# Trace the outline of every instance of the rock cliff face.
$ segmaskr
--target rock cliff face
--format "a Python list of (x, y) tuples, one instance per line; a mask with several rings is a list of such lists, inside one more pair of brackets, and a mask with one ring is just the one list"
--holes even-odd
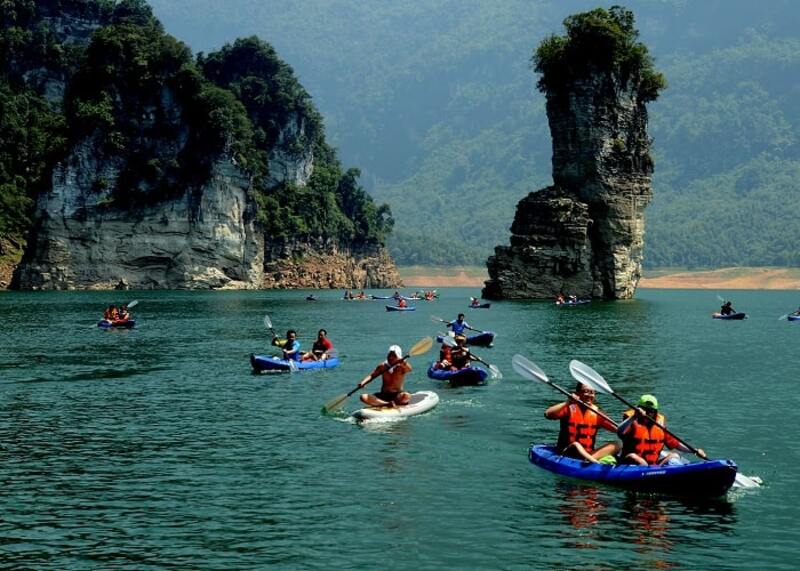
[[(112, 70), (95, 88), (96, 69), (56, 69), (20, 63), (15, 70), (28, 84), (67, 112), (72, 138), (67, 156), (54, 167), (50, 191), (40, 194), (25, 254), (15, 273), (12, 286), (20, 289), (202, 288), (394, 287), (400, 283), (394, 263), (378, 240), (368, 243), (353, 232), (351, 244), (335, 240), (289, 239), (271, 236), (268, 215), (296, 200), (285, 188), (292, 187), (310, 204), (318, 191), (307, 187), (317, 165), (315, 149), (326, 149), (327, 180), (334, 180), (325, 199), (335, 209), (334, 153), (325, 147), (321, 123), (287, 66), (276, 60), (257, 60), (253, 77), (236, 77), (237, 86), (269, 88), (270, 73), (279, 73), (284, 92), (260, 94), (280, 99), (285, 107), (279, 114), (267, 103), (248, 101), (249, 123), (244, 108), (224, 86), (211, 87), (192, 66), (191, 53), (166, 36), (144, 7), (134, 15), (144, 24), (138, 33), (129, 27), (123, 30), (129, 50), (141, 49), (141, 58), (148, 57), (148, 82), (142, 87), (126, 75), (147, 66), (125, 60), (126, 49), (106, 61), (104, 49), (95, 45), (110, 17), (89, 1), (75, 13), (62, 11), (59, 3), (51, 1), (38, 7), (39, 24), (50, 30), (57, 43), (78, 51), (92, 41), (87, 62), (100, 61), (99, 71)], [(84, 115), (93, 119), (97, 127), (83, 129)], [(139, 47), (153, 42), (160, 48), (147, 51)], [(61, 105), (66, 94), (73, 97), (72, 105)], [(273, 138), (265, 136), (262, 123), (268, 126)]]
[(490, 277), (483, 291), (483, 296), (491, 299), (514, 298), (550, 298), (560, 293), (606, 299), (624, 299), (632, 297), (641, 276), (644, 230), (644, 209), (652, 198), (651, 179), (653, 165), (649, 150), (650, 140), (647, 134), (647, 112), (639, 78), (616, 68), (605, 69), (589, 66), (588, 72), (568, 82), (565, 89), (547, 91), (547, 113), (553, 141), (553, 186), (530, 194), (518, 203), (509, 246), (498, 246), (487, 264)]

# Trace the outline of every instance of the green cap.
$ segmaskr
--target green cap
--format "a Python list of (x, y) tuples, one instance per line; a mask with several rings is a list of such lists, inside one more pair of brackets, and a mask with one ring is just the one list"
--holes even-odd
[(658, 402), (655, 396), (647, 394), (640, 396), (638, 404), (639, 407), (646, 407), (658, 410)]

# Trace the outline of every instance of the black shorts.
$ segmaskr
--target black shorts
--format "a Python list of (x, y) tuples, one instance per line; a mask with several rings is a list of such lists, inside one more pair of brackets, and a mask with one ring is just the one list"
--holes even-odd
[(380, 391), (382, 392), (373, 393), (373, 396), (385, 402), (389, 403), (393, 403), (400, 393), (398, 392), (386, 392)]

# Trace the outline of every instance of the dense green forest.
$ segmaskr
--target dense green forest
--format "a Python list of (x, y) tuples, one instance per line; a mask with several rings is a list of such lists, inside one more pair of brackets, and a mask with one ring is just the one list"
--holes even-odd
[[(31, 225), (36, 196), (49, 188), (54, 167), (79, 145), (88, 145), (95, 160), (112, 166), (119, 173), (110, 181), (97, 172), (91, 188), (106, 195), (100, 207), (135, 212), (139, 207), (202, 190), (216, 162), (226, 155), (250, 177), (257, 221), (269, 237), (334, 242), (347, 246), (372, 248), (384, 244), (394, 222), (388, 205), (377, 206), (359, 183), (360, 169), (343, 167), (334, 149), (326, 143), (323, 119), (295, 75), (270, 44), (255, 37), (241, 39), (207, 55), (195, 55), (188, 46), (166, 32), (145, 0), (3, 0), (0, 21), (0, 222), (0, 255), (19, 250)], [(269, 182), (269, 154), (281, 145), (282, 152), (313, 156), (314, 166), (309, 183), (301, 188), (290, 181), (276, 185)], [(46, 93), (55, 85), (63, 85), (63, 94)], [(284, 131), (298, 134), (293, 139), (279, 141)]]
[[(550, 183), (550, 134), (531, 58), (542, 39), (561, 31), (564, 18), (608, 3), (510, 0), (495, 3), (476, 0), (426, 0), (412, 3), (309, 0), (152, 0), (152, 6), (171, 32), (197, 50), (212, 50), (238, 36), (254, 33), (267, 40), (292, 65), (325, 117), (329, 139), (346, 162), (360, 165), (366, 186), (374, 196), (391, 204), (396, 224), (389, 245), (400, 263), (482, 263), (494, 245), (505, 243), (518, 199)], [(790, 1), (709, 0), (702, 2), (635, 0), (624, 4), (635, 13), (637, 28), (669, 85), (649, 108), (655, 158), (654, 199), (647, 212), (646, 262), (647, 266), (800, 265), (800, 221), (786, 214), (800, 200), (800, 157), (797, 134), (800, 115), (800, 44), (794, 24), (800, 17), (800, 5)]]

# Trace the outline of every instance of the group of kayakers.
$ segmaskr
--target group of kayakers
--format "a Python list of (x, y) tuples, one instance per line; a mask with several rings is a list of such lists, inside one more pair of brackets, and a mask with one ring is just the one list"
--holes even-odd
[[(649, 394), (642, 395), (636, 408), (623, 412), (623, 422), (618, 424), (609, 418), (595, 403), (596, 394), (593, 388), (579, 382), (568, 400), (551, 406), (543, 413), (547, 419), (560, 421), (561, 425), (556, 450), (562, 455), (594, 463), (622, 463), (644, 465), (662, 465), (678, 458), (676, 453), (661, 454), (664, 448), (686, 452), (692, 451), (665, 430), (666, 416), (660, 412), (657, 398)], [(619, 439), (596, 446), (596, 438), (599, 428), (615, 433)], [(706, 453), (698, 448), (696, 452), (699, 457), (706, 459)]]
[(355, 294), (349, 290), (345, 290), (344, 294), (342, 299), (349, 300), (365, 300), (369, 298), (362, 289), (359, 293)]
[(571, 303), (575, 303), (578, 301), (578, 297), (575, 295), (566, 295), (563, 293), (559, 293), (555, 300), (556, 304)]
[(121, 306), (110, 305), (106, 308), (103, 314), (103, 319), (110, 323), (115, 323), (128, 321), (131, 317), (126, 304), (119, 305)]
[(334, 351), (333, 343), (328, 339), (326, 329), (320, 329), (310, 351), (304, 352), (301, 349), (301, 345), (297, 338), (297, 332), (293, 329), (289, 329), (286, 333), (285, 339), (279, 339), (274, 333), (271, 344), (281, 349), (282, 353), (282, 358), (287, 361), (316, 361), (328, 359)]

